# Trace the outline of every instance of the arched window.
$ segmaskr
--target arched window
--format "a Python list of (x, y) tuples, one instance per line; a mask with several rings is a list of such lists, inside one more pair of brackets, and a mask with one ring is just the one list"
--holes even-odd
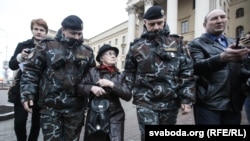
[(236, 10), (236, 18), (239, 18), (244, 16), (244, 8), (240, 8)]
[(238, 26), (236, 29), (236, 38), (238, 38), (242, 36), (244, 32), (244, 27), (242, 26)]

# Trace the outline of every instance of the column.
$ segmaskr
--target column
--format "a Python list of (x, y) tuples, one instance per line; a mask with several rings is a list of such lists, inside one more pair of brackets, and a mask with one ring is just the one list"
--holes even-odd
[(135, 16), (136, 12), (136, 8), (134, 6), (130, 6), (126, 9), (127, 11), (129, 16), (128, 25), (128, 29), (127, 44), (125, 49), (125, 53), (126, 53), (128, 52), (130, 43), (135, 39), (135, 22), (136, 14)]
[[(137, 32), (136, 35), (136, 36), (139, 36), (140, 37), (143, 31), (144, 27), (144, 23), (143, 14), (145, 13), (140, 13), (138, 16), (138, 25), (137, 29), (139, 29), (135, 32)], [(138, 34), (139, 34), (140, 35), (138, 35)]]
[(194, 29), (195, 33), (194, 34), (194, 38), (199, 37), (203, 32), (204, 34), (205, 30), (203, 26), (205, 16), (209, 11), (209, 7), (210, 3), (209, 0), (195, 0), (195, 19), (194, 26), (195, 24)]
[(144, 11), (140, 10), (137, 9), (137, 13), (140, 15), (138, 15), (139, 25), (138, 30), (139, 36), (143, 31), (144, 25), (143, 27), (144, 23), (144, 21), (143, 16), (146, 11), (152, 6), (153, 6), (153, 0), (144, 0)]
[(167, 0), (167, 19), (166, 21), (169, 27), (171, 35), (172, 34), (177, 34), (177, 29), (178, 25), (177, 27), (178, 23), (177, 24), (178, 20), (177, 16), (178, 12), (178, 0)]
[(219, 4), (219, 1), (217, 0), (210, 0), (210, 7), (209, 5), (210, 9), (214, 9), (217, 8), (217, 1)]
[(149, 8), (152, 6), (153, 6), (153, 0), (144, 0), (144, 14), (148, 9)]

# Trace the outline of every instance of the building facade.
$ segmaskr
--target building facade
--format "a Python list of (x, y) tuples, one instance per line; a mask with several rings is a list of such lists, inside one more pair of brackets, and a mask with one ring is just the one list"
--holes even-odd
[(196, 37), (200, 36), (205, 31), (203, 26), (204, 16), (210, 11), (214, 9), (219, 8), (223, 9), (228, 15), (228, 24), (225, 33), (230, 37), (235, 38), (241, 36), (246, 32), (250, 31), (250, 25), (249, 27), (250, 19), (250, 0), (128, 0), (126, 10), (128, 14), (128, 20), (116, 26), (89, 39), (85, 39), (85, 43), (92, 47), (96, 55), (100, 46), (104, 44), (109, 44), (118, 47), (120, 51), (118, 58), (118, 62), (117, 67), (122, 70), (124, 66), (124, 63), (127, 51), (128, 51), (130, 42), (139, 37), (142, 32), (143, 28), (143, 21), (142, 17), (145, 11), (150, 7), (154, 5), (161, 5), (165, 9), (166, 17), (167, 24), (169, 25), (171, 34), (175, 34), (182, 35), (185, 40), (189, 41)]

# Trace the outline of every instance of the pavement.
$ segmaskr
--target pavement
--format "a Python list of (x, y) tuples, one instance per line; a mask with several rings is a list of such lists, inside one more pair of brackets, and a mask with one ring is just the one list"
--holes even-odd
[[(122, 101), (122, 104), (124, 108), (126, 116), (125, 123), (125, 137), (124, 141), (140, 141), (140, 136), (139, 131), (136, 114), (136, 110), (134, 105), (133, 105), (131, 101), (128, 102)], [(8, 118), (8, 119), (0, 121), (0, 141), (16, 141), (16, 139), (14, 131), (14, 119), (12, 118)], [(184, 115), (179, 114), (177, 120), (177, 125), (193, 125), (194, 123), (192, 112), (190, 114)], [(6, 89), (4, 90), (0, 90), (0, 109), (2, 105), (13, 106), (13, 104), (7, 102), (7, 91)], [(242, 125), (246, 125), (247, 123), (246, 116), (244, 112), (242, 112)], [(27, 124), (27, 133), (29, 130), (31, 121), (29, 116)], [(84, 133), (84, 126), (80, 137), (80, 141), (83, 141)], [(40, 132), (39, 139), (38, 141), (43, 141), (42, 132)], [(1, 113), (0, 116), (2, 116)]]

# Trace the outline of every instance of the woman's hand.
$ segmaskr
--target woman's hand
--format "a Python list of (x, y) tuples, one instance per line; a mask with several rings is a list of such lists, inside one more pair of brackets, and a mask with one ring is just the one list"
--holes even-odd
[(98, 84), (102, 87), (108, 87), (113, 88), (114, 86), (114, 82), (111, 81), (107, 79), (99, 79), (99, 81), (97, 81), (97, 85)]
[(104, 94), (106, 94), (106, 92), (102, 87), (96, 86), (92, 86), (91, 88), (91, 92), (98, 97)]

